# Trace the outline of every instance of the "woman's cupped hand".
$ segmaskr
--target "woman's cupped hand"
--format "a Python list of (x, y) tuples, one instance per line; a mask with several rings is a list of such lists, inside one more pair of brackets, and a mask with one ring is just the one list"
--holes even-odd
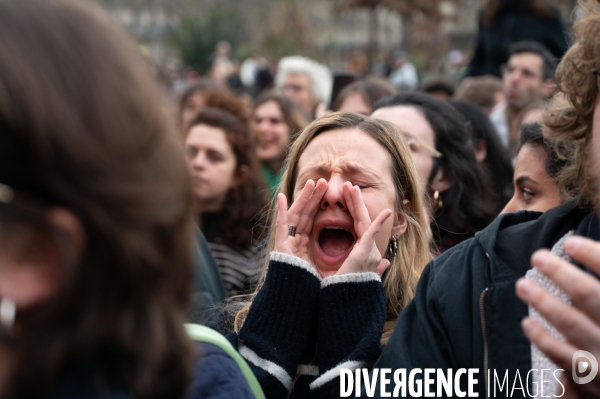
[[(288, 209), (287, 197), (283, 193), (278, 194), (277, 201), (278, 209), (277, 214), (274, 251), (294, 255), (314, 265), (314, 260), (310, 258), (310, 241), (315, 217), (321, 208), (321, 203), (329, 185), (325, 179), (319, 179), (316, 183), (312, 180), (308, 180), (298, 196)], [(377, 247), (375, 239), (385, 221), (393, 214), (390, 209), (383, 209), (376, 218), (372, 221), (358, 186), (354, 186), (349, 182), (345, 182), (342, 188), (347, 210), (352, 217), (357, 240), (354, 244), (353, 248), (338, 270), (336, 274), (375, 272), (381, 276), (390, 265), (390, 261), (384, 258)], [(295, 235), (289, 235), (289, 226), (296, 226)]]

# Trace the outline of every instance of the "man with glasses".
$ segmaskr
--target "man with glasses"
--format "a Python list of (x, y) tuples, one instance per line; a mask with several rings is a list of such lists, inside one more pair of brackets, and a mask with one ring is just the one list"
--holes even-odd
[(516, 150), (522, 121), (527, 111), (534, 108), (539, 108), (544, 100), (548, 98), (554, 91), (554, 75), (556, 67), (555, 57), (541, 44), (531, 41), (522, 41), (513, 44), (509, 50), (509, 61), (501, 67), (502, 73), (503, 90), (505, 98), (505, 102), (501, 104), (491, 113), (490, 118), (504, 144), (512, 150)]

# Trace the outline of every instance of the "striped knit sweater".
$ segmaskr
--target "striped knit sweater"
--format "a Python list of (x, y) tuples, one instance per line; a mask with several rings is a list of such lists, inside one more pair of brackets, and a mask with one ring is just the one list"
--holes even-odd
[(208, 212), (201, 215), (201, 229), (207, 241), (220, 273), (227, 297), (242, 294), (248, 294), (254, 291), (259, 279), (266, 253), (266, 245), (264, 241), (256, 242), (240, 248), (233, 247), (219, 236), (219, 228), (223, 221), (223, 212), (212, 213)]
[(255, 288), (258, 282), (265, 254), (264, 248), (264, 244), (247, 249), (236, 250), (225, 244), (216, 242), (207, 242), (212, 253), (219, 270), (223, 284), (228, 296), (251, 293)]
[(339, 397), (339, 377), (341, 368), (355, 369), (371, 366), (381, 352), (380, 340), (385, 318), (385, 296), (380, 277), (375, 273), (364, 273), (336, 275), (322, 279), (313, 266), (301, 259), (291, 255), (272, 252), (265, 282), (252, 304), (240, 332), (228, 333), (228, 338), (250, 365), (261, 384), (267, 398), (328, 398)]

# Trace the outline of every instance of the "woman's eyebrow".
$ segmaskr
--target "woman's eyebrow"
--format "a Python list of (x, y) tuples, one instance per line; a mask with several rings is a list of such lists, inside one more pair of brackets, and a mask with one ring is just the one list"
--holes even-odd
[(324, 174), (328, 172), (330, 168), (325, 164), (321, 164), (309, 168), (303, 171), (299, 174), (299, 176), (310, 175), (316, 175), (314, 174), (320, 175)]
[[(378, 174), (374, 171), (372, 171), (366, 168), (362, 164), (355, 162), (342, 162), (339, 166), (343, 171), (343, 172), (355, 175), (360, 175), (358, 174), (366, 175), (373, 178), (379, 179)], [(307, 175), (311, 176), (318, 175), (323, 175), (331, 172), (331, 166), (328, 164), (321, 164), (309, 168), (303, 171), (297, 176), (302, 177)]]
[(341, 165), (341, 168), (346, 172), (352, 174), (361, 174), (366, 175), (370, 177), (379, 179), (379, 174), (375, 171), (370, 169), (359, 163), (355, 162), (346, 162)]
[(540, 184), (535, 180), (533, 180), (530, 176), (526, 175), (525, 176), (521, 176), (515, 180), (515, 183), (518, 185), (527, 182), (537, 185)]

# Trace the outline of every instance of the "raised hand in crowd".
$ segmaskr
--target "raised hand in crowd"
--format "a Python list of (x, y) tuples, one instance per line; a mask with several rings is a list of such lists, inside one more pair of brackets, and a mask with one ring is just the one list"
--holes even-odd
[[(559, 339), (553, 335), (537, 321), (526, 317), (522, 323), (523, 330), (528, 339), (544, 352), (560, 368), (564, 370), (563, 379), (566, 398), (600, 396), (600, 375), (596, 375), (589, 383), (583, 384), (576, 383), (573, 377), (588, 369), (592, 375), (598, 373), (598, 359), (600, 359), (600, 282), (593, 273), (600, 274), (600, 243), (581, 237), (573, 237), (566, 240), (564, 250), (573, 260), (590, 269), (584, 270), (544, 250), (537, 251), (532, 258), (532, 266), (555, 283), (574, 302), (572, 307), (551, 293), (528, 279), (521, 279), (517, 284), (517, 295), (535, 309), (564, 335), (565, 340)], [(594, 356), (594, 360), (577, 355), (577, 351), (585, 351)], [(563, 388), (559, 386), (556, 395), (560, 396)], [(580, 368), (580, 362), (585, 362), (584, 366)]]

